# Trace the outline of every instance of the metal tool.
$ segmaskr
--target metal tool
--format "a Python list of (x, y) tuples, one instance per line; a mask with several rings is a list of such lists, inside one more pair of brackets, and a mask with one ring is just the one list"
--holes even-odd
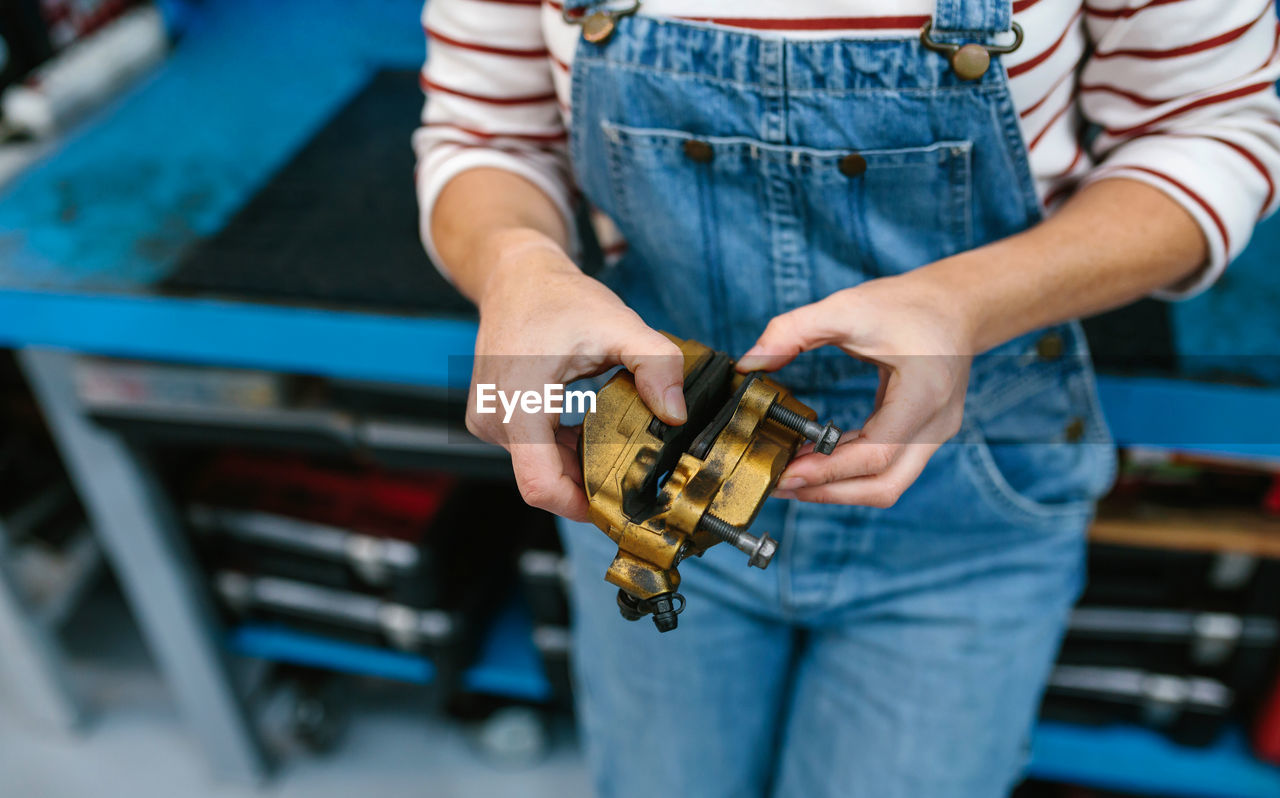
[(759, 372), (737, 375), (732, 358), (697, 342), (674, 339), (684, 355), (684, 391), (689, 420), (682, 426), (669, 426), (653, 415), (640, 398), (632, 374), (621, 370), (598, 392), (596, 408), (584, 421), (580, 452), (591, 521), (618, 544), (618, 552), (604, 578), (619, 588), (617, 599), (622, 617), (633, 621), (650, 614), (660, 632), (674, 630), (685, 605), (677, 566), (685, 557), (698, 556), (717, 543), (726, 542), (748, 555), (748, 565), (766, 569), (777, 549), (777, 542), (766, 534), (754, 535), (747, 530), (790, 459), (806, 438), (814, 442), (816, 451), (830, 455), (842, 432), (832, 424), (817, 424), (815, 412), (792, 396), (784, 387)]

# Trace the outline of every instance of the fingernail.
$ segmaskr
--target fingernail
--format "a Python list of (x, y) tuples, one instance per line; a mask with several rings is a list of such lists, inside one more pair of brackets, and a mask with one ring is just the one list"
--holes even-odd
[(683, 391), (681, 386), (670, 386), (664, 394), (663, 401), (666, 412), (669, 417), (676, 420), (680, 424), (686, 423), (687, 417), (687, 413), (685, 405)]
[(737, 365), (738, 369), (742, 371), (749, 371), (754, 370), (764, 365), (767, 359), (766, 354), (761, 346), (756, 345), (743, 354), (739, 359)]
[(793, 491), (773, 490), (772, 497), (780, 499), (793, 500), (797, 498), (795, 493)]
[(805, 487), (807, 483), (804, 478), (796, 477), (787, 477), (780, 480), (777, 485), (777, 489), (783, 491), (790, 491)]

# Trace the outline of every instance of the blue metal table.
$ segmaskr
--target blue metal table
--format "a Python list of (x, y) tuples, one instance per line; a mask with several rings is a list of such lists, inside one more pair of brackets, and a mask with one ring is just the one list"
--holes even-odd
[[(219, 773), (238, 780), (258, 780), (269, 765), (228, 659), (227, 641), (172, 515), (145, 468), (121, 441), (86, 421), (70, 387), (69, 352), (225, 365), (407, 384), (442, 385), (450, 381), (448, 355), (470, 353), (476, 329), (468, 322), (157, 296), (151, 290), (192, 243), (219, 230), (269, 174), (279, 167), (379, 68), (420, 64), (424, 48), (416, 0), (273, 0), (223, 0), (196, 6), (164, 4), (183, 29), (180, 44), (159, 70), (76, 132), (52, 155), (0, 192), (0, 345), (18, 348), (113, 562), (174, 694)], [(1102, 378), (1100, 392), (1119, 441), (1280, 460), (1280, 390), (1155, 379)], [(1188, 758), (1134, 731), (1106, 733), (1049, 725), (1036, 740), (1034, 773), (1162, 794), (1240, 796), (1280, 795), (1280, 774), (1250, 762), (1237, 740), (1206, 755)], [(1174, 309), (1179, 350), (1197, 356), (1266, 359), (1279, 353), (1280, 223), (1272, 222), (1215, 292)], [(244, 627), (230, 634), (231, 649), (301, 661), (320, 656), (354, 669), (421, 681), (430, 679), (429, 662), (382, 657), (269, 628)], [(535, 696), (547, 688), (520, 637), (522, 620), (507, 618), (472, 678), (507, 693)], [(1210, 768), (1221, 784), (1198, 783), (1186, 773)]]
[(151, 291), (193, 242), (217, 232), (263, 182), (381, 67), (416, 67), (424, 57), (419, 3), (404, 0), (356, 2), (225, 0), (197, 5), (166, 3), (171, 18), (182, 21), (180, 43), (162, 67), (67, 138), (53, 153), (0, 192), (0, 344), (20, 349), (24, 365), (164, 676), (218, 774), (239, 781), (258, 781), (271, 766), (243, 697), (214, 609), (173, 515), (150, 473), (127, 446), (85, 419), (71, 386), (69, 351), (244, 366), (381, 381), (439, 385), (448, 379), (447, 352), (470, 352), (474, 327), (459, 322), (159, 297)]

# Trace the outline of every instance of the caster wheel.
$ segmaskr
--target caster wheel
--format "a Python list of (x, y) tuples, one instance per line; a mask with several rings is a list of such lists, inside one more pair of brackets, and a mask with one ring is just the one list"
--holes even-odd
[(511, 706), (497, 710), (479, 725), (476, 741), (483, 755), (496, 765), (511, 768), (528, 767), (544, 758), (550, 747), (550, 739), (546, 721), (541, 712), (528, 707)]
[(306, 750), (318, 754), (326, 754), (335, 749), (347, 725), (346, 713), (338, 708), (336, 701), (320, 692), (303, 691), (299, 696), (293, 708), (290, 729), (291, 733)]

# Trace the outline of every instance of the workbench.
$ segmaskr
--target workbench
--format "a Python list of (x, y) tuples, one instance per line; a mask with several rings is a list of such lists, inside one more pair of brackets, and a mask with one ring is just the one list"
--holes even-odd
[[(473, 320), (176, 296), (155, 291), (193, 244), (216, 234), (259, 187), (381, 68), (417, 68), (424, 53), (418, 3), (411, 1), (223, 0), (198, 5), (162, 4), (181, 35), (170, 58), (157, 71), (65, 139), (53, 153), (0, 192), (0, 345), (17, 349), (139, 623), (181, 710), (220, 776), (256, 782), (270, 766), (233, 665), (234, 651), (419, 681), (430, 680), (430, 665), (303, 637), (287, 640), (258, 628), (223, 629), (173, 512), (147, 465), (124, 440), (87, 420), (71, 386), (72, 353), (259, 369), (383, 383), (456, 387), (459, 377), (448, 355), (469, 356), (476, 332)], [(1102, 377), (1099, 389), (1118, 441), (1280, 460), (1280, 389), (1150, 376)], [(1180, 795), (1249, 796), (1280, 795), (1280, 773), (1249, 761), (1238, 736), (1192, 758), (1138, 730), (1093, 731), (1051, 725), (1037, 736), (1031, 772), (1065, 779), (1083, 774), (1093, 784)], [(1271, 222), (1213, 293), (1172, 309), (1177, 349), (1198, 364), (1242, 357), (1266, 371), (1280, 353), (1280, 269), (1280, 223)], [(502, 618), (475, 678), (497, 692), (536, 697), (545, 685), (518, 611)]]

